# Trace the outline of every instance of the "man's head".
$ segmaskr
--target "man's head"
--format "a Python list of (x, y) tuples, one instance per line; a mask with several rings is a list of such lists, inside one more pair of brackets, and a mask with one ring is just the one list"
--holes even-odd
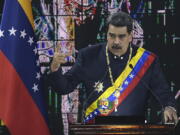
[(122, 12), (118, 12), (113, 14), (112, 14), (108, 17), (107, 22), (107, 44), (109, 49), (113, 54), (118, 55), (123, 55), (127, 51), (129, 44), (132, 40), (132, 33), (133, 21), (131, 17), (126, 13)]

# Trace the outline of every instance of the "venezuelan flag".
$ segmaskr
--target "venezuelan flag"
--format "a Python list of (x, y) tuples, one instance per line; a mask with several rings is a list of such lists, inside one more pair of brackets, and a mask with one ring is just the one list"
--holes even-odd
[(12, 135), (50, 135), (49, 129), (47, 123), (47, 115), (43, 101), (41, 85), (41, 76), (40, 71), (37, 51), (35, 39), (34, 34), (33, 17), (32, 15), (31, 0), (5, 0), (5, 4), (3, 9), (2, 20), (0, 26), (0, 79), (1, 77), (0, 86), (0, 118), (5, 124), (8, 128), (11, 134)]

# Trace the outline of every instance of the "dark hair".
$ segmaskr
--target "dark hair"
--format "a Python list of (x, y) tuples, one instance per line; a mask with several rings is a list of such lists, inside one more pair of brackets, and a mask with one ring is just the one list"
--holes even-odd
[(133, 21), (129, 14), (128, 14), (124, 12), (120, 11), (121, 12), (117, 12), (110, 15), (107, 19), (106, 26), (107, 24), (107, 29), (108, 29), (110, 24), (117, 27), (121, 27), (126, 26), (127, 28), (127, 32), (130, 33), (131, 33), (133, 25)]

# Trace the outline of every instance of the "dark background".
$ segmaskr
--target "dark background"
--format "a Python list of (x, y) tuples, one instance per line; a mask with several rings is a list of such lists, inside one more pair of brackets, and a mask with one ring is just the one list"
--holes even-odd
[[(148, 9), (148, 4), (145, 5), (145, 11), (142, 17), (138, 18), (141, 22), (142, 27), (144, 31), (144, 45), (143, 47), (153, 52), (158, 55), (161, 63), (161, 65), (172, 91), (175, 95), (180, 88), (180, 60), (179, 62), (180, 54), (180, 39), (175, 40), (175, 37), (180, 37), (180, 18), (180, 7), (179, 9), (180, 2), (179, 0), (143, 0), (147, 3), (151, 1), (152, 5), (152, 9)], [(103, 7), (99, 6), (96, 14), (94, 20), (86, 20), (84, 24), (78, 25), (75, 26), (75, 45), (77, 50), (78, 50), (92, 44), (106, 40), (104, 39), (97, 39), (97, 33), (105, 33), (105, 27), (102, 31), (98, 31), (100, 24), (100, 20), (102, 17), (106, 18), (106, 14), (100, 15)], [(152, 99), (150, 101), (149, 109), (147, 109), (147, 112), (150, 111), (149, 117), (150, 117), (149, 122), (152, 123), (156, 123), (160, 121), (160, 116), (159, 112), (160, 108), (157, 102)], [(53, 128), (54, 132), (53, 134), (56, 135), (60, 132), (62, 127), (56, 125), (61, 125), (60, 112), (55, 112), (50, 106), (51, 112), (50, 118), (51, 120), (51, 128)], [(132, 10), (136, 10), (136, 7), (141, 0), (131, 0)], [(165, 10), (166, 18), (166, 25), (163, 25), (163, 14), (156, 13), (159, 10)], [(43, 17), (43, 15), (40, 11), (40, 6), (38, 1), (34, 0), (33, 5), (39, 12)], [(0, 0), (0, 21), (1, 19), (2, 9), (4, 0)], [(177, 100), (177, 109), (180, 113), (180, 96)], [(174, 2), (174, 6), (170, 9), (166, 8), (172, 1)], [(49, 34), (52, 35), (50, 40), (57, 40), (53, 35), (53, 33)], [(7, 134), (5, 133), (1, 132), (1, 128), (4, 129), (4, 127), (0, 127), (0, 135)], [(52, 2), (49, 0), (44, 0), (48, 3)], [(61, 98), (59, 96), (59, 102), (61, 102)], [(35, 12), (34, 17), (38, 16)], [(103, 4), (99, 2), (99, 5), (103, 5)], [(158, 18), (159, 22), (156, 22)]]

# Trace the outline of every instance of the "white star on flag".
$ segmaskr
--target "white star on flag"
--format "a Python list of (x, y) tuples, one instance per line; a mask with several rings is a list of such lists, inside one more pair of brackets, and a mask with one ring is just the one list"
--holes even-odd
[(125, 81), (126, 86), (129, 82), (127, 81)]
[(37, 72), (36, 77), (36, 79), (40, 80), (40, 76), (41, 77), (39, 72), (38, 74)]
[(18, 30), (13, 29), (15, 28), (13, 27), (9, 30), (8, 31), (10, 32), (10, 36), (13, 35), (15, 36), (16, 34), (14, 33)]
[(37, 53), (37, 49), (36, 46), (33, 50), (36, 55)]
[(32, 88), (34, 91), (35, 92), (39, 91), (38, 86), (39, 85), (34, 84)]
[(40, 65), (39, 60), (36, 61), (36, 62), (37, 67), (38, 66)]
[(20, 37), (25, 38), (26, 34), (27, 35), (25, 31), (26, 30), (20, 31), (21, 34)]
[(129, 78), (134, 78), (134, 75), (132, 74), (128, 75), (131, 77)]
[(95, 110), (94, 114), (96, 115), (97, 113)]
[(29, 37), (28, 44), (29, 42), (30, 46), (34, 43), (33, 38), (34, 37)]
[(5, 32), (0, 29), (0, 37), (4, 37), (4, 34), (3, 33)]
[(121, 85), (118, 89), (121, 91), (123, 88)]

